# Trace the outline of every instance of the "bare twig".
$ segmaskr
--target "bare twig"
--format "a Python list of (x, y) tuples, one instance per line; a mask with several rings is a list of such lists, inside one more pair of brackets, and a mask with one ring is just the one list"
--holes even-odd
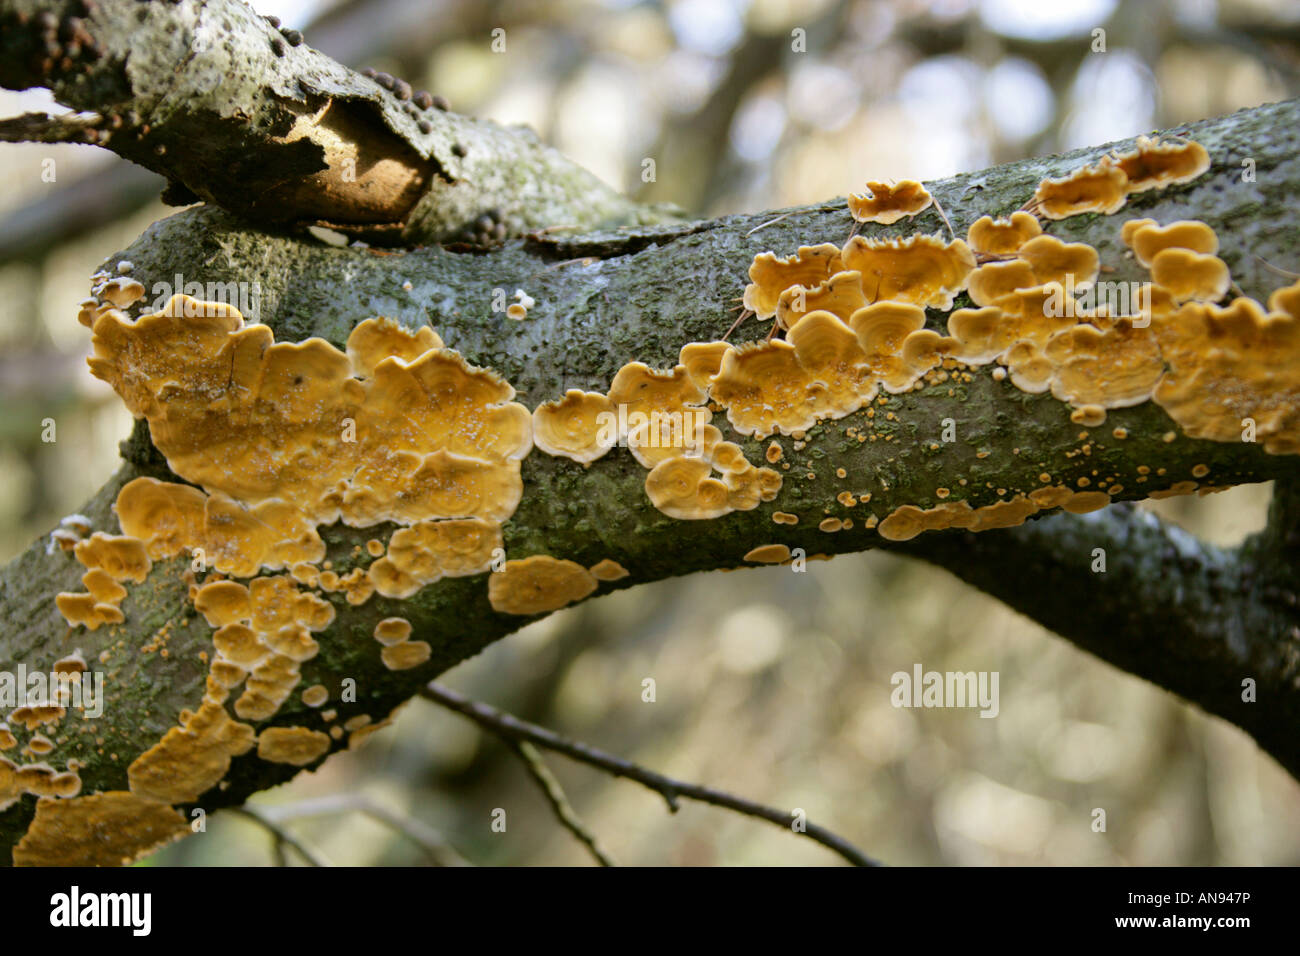
[(52, 116), (44, 113), (30, 112), (16, 117), (0, 119), (0, 141), (8, 142), (55, 143), (71, 142), (76, 143), (98, 143), (101, 138), (101, 131), (98, 127), (103, 121), (97, 114), (89, 117), (67, 116)]
[(507, 743), (520, 759), (545, 796), (560, 823), (585, 845), (601, 866), (617, 866), (617, 861), (600, 846), (594, 834), (587, 828), (570, 803), (558, 780), (550, 770), (537, 750), (530, 742), (502, 734)]
[(798, 813), (778, 810), (717, 789), (675, 780), (580, 742), (568, 739), (546, 728), (527, 722), (432, 682), (421, 691), (423, 697), (458, 713), (498, 735), (534, 744), (603, 770), (611, 775), (635, 781), (660, 794), (674, 813), (679, 807), (679, 797), (726, 808), (745, 815), (762, 819), (822, 844), (855, 865), (876, 866), (880, 864), (834, 833), (813, 823), (802, 821)]
[(328, 860), (316, 851), (299, 840), (296, 836), (267, 814), (266, 808), (246, 805), (232, 809), (237, 813), (253, 821), (268, 831), (277, 842), (273, 850), (278, 865), (283, 865), (283, 847), (288, 846), (296, 851), (312, 866), (333, 866)]
[(405, 816), (362, 794), (347, 793), (305, 800), (286, 805), (257, 808), (263, 820), (279, 825), (290, 820), (355, 812), (368, 816), (396, 830), (421, 848), (434, 866), (472, 866), (437, 831), (418, 820)]
[(751, 229), (745, 233), (746, 237), (751, 236), (755, 233), (763, 229), (780, 222), (793, 213), (788, 212), (769, 220)]

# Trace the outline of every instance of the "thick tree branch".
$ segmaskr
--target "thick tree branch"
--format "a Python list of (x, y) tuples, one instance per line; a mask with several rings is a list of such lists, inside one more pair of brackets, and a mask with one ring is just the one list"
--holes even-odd
[[(435, 327), (450, 347), (507, 377), (529, 408), (577, 387), (605, 391), (618, 368), (633, 360), (670, 367), (684, 342), (714, 340), (731, 324), (750, 260), (766, 248), (788, 253), (801, 244), (842, 240), (852, 225), (842, 200), (793, 210), (757, 233), (775, 214), (515, 241), (481, 254), (434, 247), (380, 255), (372, 249), (328, 247), (296, 236), (250, 230), (246, 223), (213, 208), (189, 210), (160, 222), (107, 266), (125, 258), (148, 291), (144, 309), (188, 283), (257, 285), (254, 313), (282, 341), (318, 335), (341, 347), (355, 324), (376, 313)], [(803, 449), (786, 444), (784, 487), (772, 503), (712, 521), (676, 522), (650, 506), (644, 491), (645, 471), (620, 449), (587, 468), (535, 452), (523, 461), (524, 498), (503, 532), (508, 555), (550, 554), (588, 565), (612, 557), (632, 573), (604, 590), (702, 570), (741, 566), (749, 549), (776, 541), (816, 554), (846, 553), (882, 544), (869, 522), (904, 504), (932, 506), (967, 478), (972, 506), (992, 503), (1004, 489), (1036, 489), (1043, 473), (1068, 486), (1102, 468), (1123, 476), (1124, 500), (1184, 481), (1202, 464), (1216, 485), (1296, 476), (1297, 457), (1268, 455), (1258, 444), (1191, 440), (1153, 403), (1112, 411), (1104, 428), (1088, 430), (1087, 455), (1067, 407), (1048, 395), (1027, 395), (983, 369), (960, 388), (936, 383), (889, 399), (890, 419), (871, 425), (883, 440), (861, 443), (845, 433), (866, 426), (866, 411), (810, 429)], [(125, 789), (125, 767), (201, 699), (212, 631), (188, 604), (184, 560), (163, 561), (123, 602), (126, 624), (70, 633), (53, 605), (55, 592), (79, 590), (80, 564), (39, 542), (0, 573), (0, 667), (45, 667), (77, 647), (90, 662), (106, 653), (114, 697), (105, 718), (70, 727), (59, 742), (59, 760), (77, 759), (84, 793)], [(1300, 184), (1300, 105), (1286, 102), (1183, 129), (1208, 148), (1215, 167), (1191, 186), (1132, 197), (1125, 217), (1079, 217), (1054, 224), (1053, 233), (1097, 247), (1116, 281), (1142, 278), (1118, 238), (1121, 218), (1204, 219), (1223, 237), (1222, 255), (1243, 291), (1261, 298), (1282, 283), (1261, 261), (1294, 268), (1300, 223), (1270, 211), (1292, 207)], [(381, 718), (432, 677), (530, 620), (494, 612), (482, 576), (442, 580), (403, 602), (377, 597), (355, 608), (333, 595), (338, 619), (320, 635), (321, 654), (303, 665), (303, 686), (356, 680), (358, 700), (339, 705), (339, 720)], [(1219, 654), (1186, 651), (1167, 666), (1205, 671), (1180, 677), (1160, 672), (1142, 647), (1154, 624), (1138, 610), (1115, 616), (1109, 654), (1218, 713), (1233, 714), (1225, 685), (1250, 676), (1274, 697), (1239, 719), (1285, 765), (1294, 769), (1300, 747), (1282, 731), (1294, 725), (1298, 694), (1282, 635), (1251, 632)], [(1021, 206), (1039, 181), (1096, 158), (1101, 149), (1023, 162), (928, 185), (959, 231), (984, 213), (1004, 214)], [(433, 647), (430, 662), (416, 670), (392, 672), (381, 666), (371, 634), (377, 619), (404, 616)], [(141, 474), (170, 477), (144, 429), (136, 428), (122, 470), (85, 509), (96, 529), (117, 530), (110, 505), (122, 483)], [(224, 782), (201, 797), (206, 809), (230, 805), (296, 771), (249, 755), (236, 758)], [(366, 539), (393, 529), (322, 528), (333, 564), (340, 574), (357, 565)], [(1160, 535), (1122, 535), (1116, 528), (1116, 548), (1128, 540), (1135, 573), (1161, 574)], [(25, 832), (35, 804), (26, 796), (0, 814), (0, 846), (9, 847)], [(537, 301), (522, 323), (492, 310), (497, 291), (519, 288)], [(873, 231), (884, 236), (942, 228), (937, 214), (928, 211), (916, 220)], [(294, 697), (272, 721), (285, 726), (320, 720)], [(1246, 619), (1251, 595), (1222, 591), (1222, 611)], [(1063, 576), (1080, 540), (1044, 524), (1057, 538)], [(831, 534), (817, 529), (823, 516), (852, 518), (853, 528)], [(1252, 722), (1267, 704), (1280, 721), (1274, 735)], [(762, 461), (766, 442), (740, 440), (749, 461)], [(957, 443), (937, 440), (947, 418), (957, 423)], [(775, 510), (800, 514), (798, 526), (773, 524)], [(757, 338), (767, 330), (750, 321), (738, 330), (739, 338)], [(1252, 160), (1257, 180), (1242, 182), (1241, 160)], [(845, 506), (845, 490), (872, 498)]]
[(61, 104), (102, 116), (92, 141), (183, 186), (187, 192), (262, 224), (326, 224), (378, 242), (483, 241), (559, 225), (581, 229), (656, 221), (669, 214), (632, 203), (540, 141), (530, 131), (467, 118), (438, 108), (434, 99), (390, 78), (369, 79), (310, 48), (290, 31), (281, 32), (238, 0), (181, 0), (175, 3), (141, 3), (136, 0), (52, 3), (47, 0), (0, 0), (0, 85), (13, 89), (48, 86)]

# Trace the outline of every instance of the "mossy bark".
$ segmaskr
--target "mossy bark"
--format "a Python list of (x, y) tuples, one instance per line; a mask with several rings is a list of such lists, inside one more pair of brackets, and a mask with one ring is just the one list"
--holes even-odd
[[(514, 239), (489, 250), (335, 248), (289, 232), (267, 232), (215, 207), (193, 208), (158, 223), (106, 264), (129, 258), (152, 303), (189, 284), (257, 283), (255, 315), (285, 341), (318, 335), (341, 347), (356, 323), (375, 314), (433, 326), (451, 348), (507, 377), (529, 408), (575, 387), (604, 391), (618, 368), (632, 360), (671, 367), (683, 343), (717, 339), (735, 319), (749, 263), (757, 252), (844, 239), (853, 225), (842, 200), (809, 207), (709, 221)], [(534, 451), (523, 463), (525, 498), (504, 531), (510, 558), (544, 553), (588, 564), (612, 557), (632, 573), (596, 593), (698, 571), (741, 566), (748, 550), (777, 540), (812, 555), (851, 552), (888, 544), (864, 523), (907, 503), (927, 508), (942, 500), (992, 504), (1001, 489), (1032, 490), (1043, 472), (1071, 487), (1097, 469), (1120, 476), (1123, 501), (1190, 478), (1194, 465), (1206, 465), (1213, 484), (1296, 479), (1300, 458), (1266, 454), (1259, 444), (1192, 441), (1153, 403), (1112, 411), (1103, 427), (1088, 430), (1070, 422), (1068, 405), (995, 380), (987, 366), (962, 385), (949, 381), (890, 398), (870, 426), (881, 439), (861, 443), (844, 431), (866, 425), (865, 411), (811, 429), (801, 451), (785, 438), (784, 487), (772, 503), (712, 521), (678, 522), (653, 509), (643, 491), (646, 472), (621, 448), (587, 468)], [(1255, 577), (1261, 562), (1202, 549), (1182, 559), (1204, 578), (1168, 574), (1167, 531), (1153, 531), (1147, 519), (1116, 509), (1099, 517), (1059, 516), (1008, 532), (926, 534), (900, 549), (938, 561), (1080, 644), (1242, 726), (1294, 774), (1299, 770), (1296, 612), (1283, 598), (1261, 609), (1251, 587), (1210, 586), (1211, 566), (1231, 567), (1227, 581)], [(122, 602), (126, 623), (92, 632), (68, 629), (53, 603), (57, 591), (79, 590), (80, 564), (39, 541), (0, 572), (0, 669), (44, 669), (75, 648), (107, 675), (109, 701), (101, 720), (66, 718), (55, 731), (57, 761), (79, 760), (84, 792), (126, 788), (126, 767), (201, 698), (212, 631), (186, 602), (183, 559), (164, 562)], [(1300, 103), (1285, 103), (1202, 123), (1182, 131), (1207, 146), (1215, 166), (1195, 184), (1134, 197), (1121, 217), (1080, 216), (1053, 225), (1052, 233), (1097, 247), (1113, 281), (1142, 278), (1118, 238), (1121, 220), (1132, 216), (1203, 219), (1218, 231), (1235, 280), (1245, 293), (1261, 298), (1283, 282), (1264, 262), (1293, 267), (1300, 225), (1287, 214), (1300, 188)], [(343, 722), (362, 713), (380, 720), (430, 679), (529, 621), (493, 612), (482, 576), (442, 581), (401, 602), (376, 596), (358, 608), (333, 595), (338, 619), (319, 637), (322, 653), (302, 667), (302, 687), (325, 683)], [(928, 185), (959, 232), (981, 214), (1006, 214), (1023, 204), (1043, 176), (1063, 174), (1099, 149), (1003, 166)], [(143, 427), (136, 426), (119, 473), (84, 509), (99, 530), (116, 530), (111, 504), (121, 484), (140, 474), (171, 477)], [(404, 616), (434, 649), (429, 664), (409, 672), (385, 671), (371, 633), (376, 620)], [(298, 772), (250, 755), (236, 759), (226, 780), (198, 803), (206, 810), (229, 806)], [(354, 567), (356, 546), (391, 529), (322, 528), (336, 571)], [(28, 796), (0, 815), (0, 862), (27, 827), (35, 802)], [(294, 696), (268, 724), (323, 727), (319, 714)], [(520, 288), (536, 301), (524, 322), (511, 321), (492, 307)], [(945, 228), (934, 209), (915, 220), (870, 232), (882, 236)], [(1268, 693), (1244, 713), (1228, 690), (1252, 676)], [(1094, 546), (1112, 549), (1111, 573), (1086, 574)], [(853, 517), (853, 528), (831, 534), (816, 528), (823, 517)], [(349, 677), (357, 683), (356, 702), (338, 703), (338, 687)], [(1289, 551), (1274, 546), (1267, 566), (1294, 568)], [(767, 326), (749, 320), (737, 332), (741, 341), (761, 337)], [(766, 441), (740, 440), (751, 461), (762, 462)], [(846, 490), (873, 497), (847, 509), (835, 497)], [(777, 509), (801, 515), (796, 527), (773, 524)], [(957, 442), (939, 440), (945, 418), (956, 423)], [(1253, 161), (1255, 181), (1241, 178), (1246, 159)], [(1147, 482), (1137, 482), (1139, 465), (1152, 469)]]

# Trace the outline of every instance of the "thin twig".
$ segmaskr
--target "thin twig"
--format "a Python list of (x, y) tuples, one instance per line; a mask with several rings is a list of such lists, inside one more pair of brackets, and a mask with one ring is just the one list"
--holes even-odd
[(1298, 273), (1286, 270), (1272, 264), (1262, 257), (1256, 254), (1254, 257), (1269, 270), (1288, 278), (1296, 279), (1300, 277), (1300, 273)]
[(827, 847), (855, 865), (876, 866), (880, 864), (831, 831), (810, 822), (802, 822), (803, 829), (795, 829), (801, 821), (797, 813), (781, 811), (717, 789), (675, 780), (578, 741), (570, 740), (548, 729), (522, 720), (512, 715), (466, 697), (436, 683), (429, 683), (421, 692), (425, 698), (465, 716), (496, 734), (532, 743), (603, 770), (612, 775), (635, 781), (660, 794), (674, 813), (679, 807), (679, 797), (726, 808), (745, 815), (765, 820), (796, 834), (805, 836)]
[(952, 239), (956, 240), (956, 233), (947, 215), (937, 197), (932, 197), (933, 205), (948, 229)]
[(472, 866), (437, 831), (418, 820), (397, 813), (380, 803), (362, 794), (349, 793), (309, 799), (290, 804), (259, 808), (266, 820), (277, 824), (296, 819), (356, 812), (370, 817), (396, 830), (421, 848), (435, 866)]
[(531, 743), (503, 734), (503, 738), (524, 764), (530, 775), (542, 791), (561, 825), (571, 832), (579, 842), (586, 846), (592, 855), (601, 866), (613, 867), (618, 865), (614, 858), (601, 848), (594, 834), (583, 822), (569, 801), (561, 785), (544, 761), (541, 755)]
[[(290, 847), (296, 851), (312, 866), (332, 866), (329, 860), (305, 844), (277, 821), (268, 817), (263, 808), (245, 804), (244, 806), (233, 808), (235, 812), (255, 822), (271, 833), (278, 845)], [(280, 851), (272, 851), (277, 853), (277, 861), (283, 858)]]
[(749, 309), (743, 309), (741, 313), (722, 337), (721, 341), (725, 342), (732, 332), (749, 316), (753, 314)]
[(16, 117), (0, 118), (0, 141), (8, 142), (51, 143), (97, 143), (103, 135), (98, 127), (104, 122), (97, 114), (87, 117), (74, 115), (56, 116), (35, 112), (29, 112)]
[(778, 223), (793, 213), (787, 212), (773, 219), (767, 221), (755, 227), (745, 234), (747, 237), (771, 225)]

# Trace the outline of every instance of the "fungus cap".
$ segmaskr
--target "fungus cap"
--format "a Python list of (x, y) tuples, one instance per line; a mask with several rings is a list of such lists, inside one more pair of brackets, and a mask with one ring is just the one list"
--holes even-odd
[(1112, 214), (1124, 206), (1129, 189), (1127, 174), (1108, 157), (1104, 157), (1096, 163), (1084, 166), (1062, 177), (1043, 179), (1034, 194), (1038, 210), (1045, 218), (1057, 220), (1084, 213)]
[(1025, 211), (1016, 211), (1008, 218), (995, 219), (986, 215), (979, 218), (969, 227), (967, 241), (974, 252), (989, 255), (1006, 255), (1016, 253), (1025, 242), (1041, 234), (1042, 230), (1037, 218)]
[(1124, 223), (1123, 240), (1133, 250), (1135, 259), (1142, 265), (1149, 268), (1158, 252), (1171, 248), (1184, 249), (1205, 255), (1215, 255), (1219, 250), (1219, 240), (1213, 229), (1203, 222), (1192, 220), (1180, 220), (1161, 227), (1152, 219), (1140, 219)]
[(842, 257), (844, 268), (860, 272), (865, 296), (870, 303), (888, 300), (945, 310), (951, 308), (954, 296), (965, 288), (968, 275), (975, 267), (974, 255), (965, 241), (958, 239), (946, 243), (938, 236), (917, 234), (905, 239), (873, 240), (860, 236), (853, 237), (844, 247)]
[(533, 439), (536, 446), (547, 455), (567, 457), (582, 464), (589, 464), (606, 454), (618, 441), (617, 417), (614, 404), (603, 394), (570, 388), (562, 399), (542, 403), (533, 411)]
[(1129, 193), (1137, 193), (1192, 181), (1210, 168), (1210, 156), (1202, 145), (1194, 141), (1162, 143), (1146, 136), (1139, 136), (1135, 150), (1118, 155), (1115, 163), (1126, 175)]
[(1182, 248), (1166, 248), (1155, 254), (1151, 263), (1152, 280), (1158, 285), (1168, 290), (1175, 301), (1179, 303), (1190, 300), (1216, 303), (1226, 295), (1231, 285), (1231, 277), (1226, 264), (1216, 256), (1206, 255)]
[(867, 193), (849, 195), (847, 202), (851, 214), (856, 222), (869, 222), (885, 225), (892, 224), (905, 217), (911, 217), (928, 208), (934, 200), (919, 181), (906, 179), (892, 186), (883, 182), (867, 181)]
[(761, 253), (755, 257), (749, 269), (750, 283), (743, 293), (743, 305), (760, 319), (774, 317), (781, 293), (793, 286), (815, 288), (835, 273), (842, 271), (840, 249), (832, 244), (826, 243), (820, 245), (799, 247), (796, 253), (781, 260), (772, 252)]

